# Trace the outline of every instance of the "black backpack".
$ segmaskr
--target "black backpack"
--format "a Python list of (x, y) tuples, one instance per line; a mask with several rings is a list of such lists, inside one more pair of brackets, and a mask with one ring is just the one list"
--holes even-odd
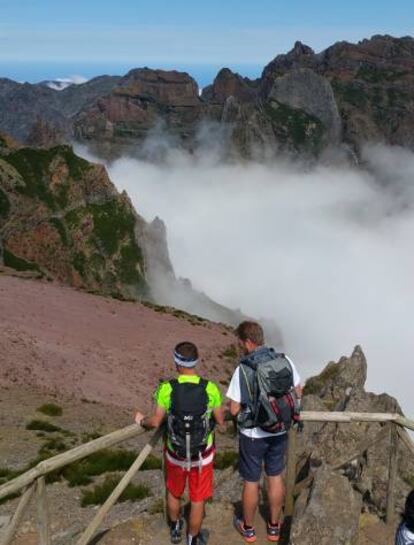
[(283, 353), (276, 353), (273, 349), (269, 349), (269, 358), (254, 365), (240, 363), (240, 377), (242, 388), (247, 394), (246, 402), (240, 418), (240, 427), (245, 428), (259, 427), (265, 431), (272, 433), (277, 433), (289, 430), (293, 423), (298, 422), (300, 418), (299, 403), (294, 386), (293, 371), (292, 366)]
[(171, 400), (171, 405), (168, 417), (168, 438), (175, 454), (179, 457), (189, 461), (199, 459), (207, 447), (208, 437), (213, 427), (208, 410), (208, 395), (206, 389), (208, 384), (208, 380), (200, 379), (199, 384), (187, 382), (181, 383), (177, 379), (169, 381), (172, 387)]

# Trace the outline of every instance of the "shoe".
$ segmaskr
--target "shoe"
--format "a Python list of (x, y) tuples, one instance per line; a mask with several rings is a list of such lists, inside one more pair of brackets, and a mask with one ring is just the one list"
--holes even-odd
[(207, 545), (209, 534), (208, 530), (203, 530), (202, 529), (198, 535), (199, 536), (194, 536), (192, 539), (191, 545)]
[(174, 522), (170, 522), (170, 539), (172, 544), (179, 544), (182, 540), (182, 532), (184, 524), (184, 523), (183, 519), (179, 519), (178, 521)]
[(280, 538), (281, 528), (281, 524), (279, 523), (276, 525), (271, 525), (268, 521), (267, 526), (267, 537), (268, 541), (273, 542), (278, 542)]
[(256, 538), (256, 533), (254, 527), (250, 528), (245, 528), (244, 523), (241, 519), (235, 518), (234, 521), (234, 525), (236, 530), (241, 534), (244, 539), (246, 543), (252, 543), (256, 542), (257, 536)]

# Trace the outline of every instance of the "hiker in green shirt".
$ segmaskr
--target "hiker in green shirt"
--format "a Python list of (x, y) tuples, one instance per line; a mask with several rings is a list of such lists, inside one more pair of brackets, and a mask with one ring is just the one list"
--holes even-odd
[(167, 424), (167, 435), (165, 449), (165, 458), (167, 498), (171, 543), (179, 543), (182, 538), (183, 521), (181, 517), (181, 506), (180, 499), (184, 492), (188, 478), (191, 508), (188, 526), (187, 545), (202, 545), (206, 542), (205, 533), (200, 532), (204, 511), (205, 501), (213, 496), (213, 463), (215, 452), (213, 424), (224, 425), (224, 414), (221, 394), (216, 384), (200, 377), (195, 370), (198, 360), (198, 351), (196, 346), (189, 342), (181, 342), (175, 347), (174, 357), (178, 378), (161, 383), (154, 395), (156, 407), (152, 416), (146, 417), (141, 413), (137, 413), (135, 420), (146, 429), (157, 428), (166, 420)]

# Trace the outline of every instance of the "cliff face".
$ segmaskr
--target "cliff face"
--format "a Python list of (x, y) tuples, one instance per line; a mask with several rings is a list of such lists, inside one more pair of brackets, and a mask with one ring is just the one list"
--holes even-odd
[(261, 78), (254, 81), (242, 77), (225, 68), (220, 71), (212, 84), (204, 89), (200, 97), (196, 83), (187, 73), (137, 68), (123, 77), (103, 76), (81, 85), (72, 85), (60, 92), (41, 85), (19, 84), (6, 79), (0, 80), (0, 128), (19, 140), (34, 145), (66, 142), (73, 138), (89, 144), (94, 152), (106, 158), (113, 158), (123, 153), (148, 154), (149, 150), (140, 144), (157, 129), (173, 144), (192, 150), (199, 146), (199, 124), (213, 122), (216, 128), (226, 135), (224, 154), (246, 157), (284, 151), (314, 156), (328, 148), (349, 145), (357, 151), (364, 142), (381, 142), (414, 148), (414, 39), (409, 37), (374, 36), (357, 44), (339, 42), (318, 54), (298, 41), (291, 51), (274, 59), (264, 68)]
[(126, 194), (119, 194), (109, 179), (105, 170), (102, 166), (92, 164), (76, 156), (69, 146), (59, 146), (46, 150), (10, 147), (4, 139), (0, 159), (0, 258), (6, 266), (19, 270), (33, 270), (44, 276), (71, 285), (118, 296), (138, 298), (148, 294), (143, 254), (140, 242), (136, 237), (136, 225), (144, 222), (135, 212)]
[(199, 97), (197, 84), (188, 74), (174, 71), (151, 70), (145, 68), (130, 71), (107, 96), (102, 96), (89, 106), (85, 107), (74, 117), (73, 124), (74, 135), (77, 139), (91, 142), (99, 152), (121, 152), (133, 143), (142, 142), (150, 130), (162, 122), (164, 130), (181, 142), (194, 137), (196, 123), (202, 118), (203, 106)]
[(280, 77), (293, 71), (307, 69), (323, 77), (331, 86), (342, 121), (343, 129), (343, 140), (357, 147), (362, 143), (368, 141), (381, 141), (413, 148), (414, 144), (412, 129), (414, 118), (414, 77), (413, 73), (414, 61), (414, 41), (411, 37), (395, 38), (388, 36), (375, 36), (368, 40), (364, 40), (356, 44), (341, 42), (335, 44), (319, 54), (315, 54), (310, 48), (298, 42), (290, 53), (276, 57), (264, 70), (262, 76), (262, 96), (268, 97)]
[[(110, 180), (104, 167), (84, 160), (75, 155), (71, 147), (62, 144), (45, 150), (18, 146), (10, 138), (0, 135), (0, 264), (18, 271), (30, 271), (30, 275), (56, 280), (64, 284), (119, 298), (144, 299), (169, 307), (175, 307), (221, 322), (236, 324), (245, 317), (239, 312), (231, 310), (211, 300), (208, 296), (193, 289), (189, 280), (176, 279), (169, 255), (165, 224), (158, 218), (149, 223), (136, 213), (126, 193), (119, 194)], [(280, 334), (273, 325), (270, 333), (279, 340)]]

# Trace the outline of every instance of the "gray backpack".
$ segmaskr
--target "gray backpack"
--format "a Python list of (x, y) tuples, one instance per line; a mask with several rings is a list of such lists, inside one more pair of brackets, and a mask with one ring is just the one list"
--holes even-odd
[(293, 371), (292, 366), (284, 354), (275, 352), (271, 347), (267, 353), (268, 357), (256, 362), (245, 357), (240, 363), (240, 380), (242, 395), (242, 410), (239, 423), (242, 428), (248, 428), (259, 427), (265, 431), (272, 433), (280, 433), (289, 430), (293, 423), (299, 421), (299, 404), (294, 386)]

